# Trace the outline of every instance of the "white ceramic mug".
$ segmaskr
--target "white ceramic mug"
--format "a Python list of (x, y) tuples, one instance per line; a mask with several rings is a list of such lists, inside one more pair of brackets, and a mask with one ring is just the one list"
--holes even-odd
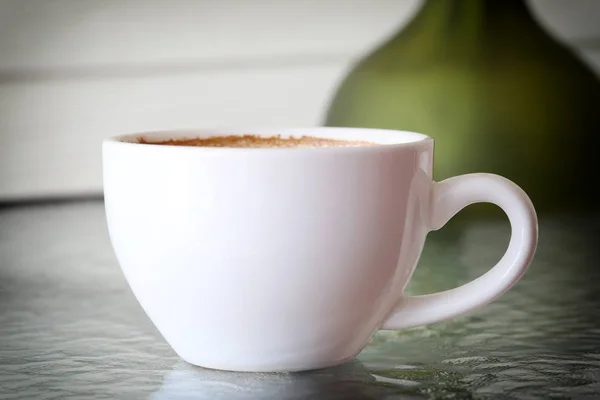
[[(355, 357), (378, 329), (393, 330), (434, 323), (479, 308), (497, 298), (517, 282), (529, 266), (537, 245), (537, 218), (531, 201), (519, 187), (501, 176), (480, 173), (454, 177), (438, 183), (432, 180), (434, 140), (422, 134), (386, 130), (335, 128), (269, 130), (169, 132), (137, 134), (107, 139), (103, 145), (105, 206), (112, 245), (125, 276), (138, 301), (168, 343), (181, 358), (194, 365), (223, 370), (272, 372), (308, 370), (341, 364)], [(456, 289), (412, 298), (402, 294), (415, 268), (428, 232), (442, 227), (457, 211), (475, 202), (492, 202), (506, 211), (513, 230), (508, 249), (496, 266), (479, 278)], [(238, 134), (244, 133), (290, 136), (306, 135), (347, 140), (364, 140), (380, 144), (376, 146), (313, 148), (215, 148), (138, 144), (135, 139), (141, 136), (151, 140)]]

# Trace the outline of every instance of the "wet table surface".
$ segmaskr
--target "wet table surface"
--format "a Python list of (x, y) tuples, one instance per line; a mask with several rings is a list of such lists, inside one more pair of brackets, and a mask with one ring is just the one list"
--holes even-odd
[[(424, 398), (537, 399), (600, 398), (600, 268), (597, 237), (589, 236), (600, 223), (598, 216), (554, 218), (540, 222), (540, 246), (533, 264), (521, 282), (499, 300), (481, 310), (447, 322), (401, 332), (379, 332), (354, 362), (331, 369), (295, 374), (258, 374), (221, 372), (192, 367), (178, 359), (146, 317), (129, 290), (110, 247), (101, 201), (55, 205), (16, 207), (0, 209), (0, 399), (138, 399), (417, 399)], [(450, 244), (432, 235), (409, 288), (410, 294), (425, 293), (450, 288), (480, 275), (501, 257), (510, 236), (507, 222), (490, 222), (470, 225), (458, 242)]]

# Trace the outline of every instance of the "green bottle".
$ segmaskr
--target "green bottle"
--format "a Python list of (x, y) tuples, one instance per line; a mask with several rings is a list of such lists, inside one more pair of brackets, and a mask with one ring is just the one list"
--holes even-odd
[[(488, 172), (500, 174), (516, 182), (530, 195), (540, 216), (557, 213), (584, 212), (599, 208), (600, 200), (592, 194), (600, 173), (598, 169), (600, 136), (600, 83), (592, 71), (569, 49), (560, 43), (539, 26), (525, 2), (520, 0), (427, 0), (422, 8), (407, 26), (357, 64), (342, 82), (327, 113), (324, 125), (384, 128), (417, 131), (433, 137), (436, 142), (434, 178), (438, 180), (463, 173)], [(500, 216), (499, 212), (484, 208), (485, 216)]]

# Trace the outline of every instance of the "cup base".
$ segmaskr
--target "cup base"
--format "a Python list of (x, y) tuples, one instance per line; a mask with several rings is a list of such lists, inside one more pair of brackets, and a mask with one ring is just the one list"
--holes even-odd
[(208, 362), (191, 357), (184, 357), (180, 355), (182, 360), (191, 365), (202, 368), (219, 371), (236, 372), (261, 373), (289, 373), (311, 371), (319, 370), (334, 367), (348, 363), (354, 360), (356, 356), (346, 357), (339, 359), (325, 362), (311, 363), (304, 362), (295, 364), (266, 364), (258, 362), (232, 363), (223, 362), (223, 363)]

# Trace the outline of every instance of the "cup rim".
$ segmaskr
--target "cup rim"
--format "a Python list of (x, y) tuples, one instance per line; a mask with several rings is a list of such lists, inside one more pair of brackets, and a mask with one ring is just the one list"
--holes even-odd
[[(325, 151), (345, 151), (388, 148), (402, 148), (418, 146), (428, 143), (433, 142), (433, 138), (425, 134), (409, 131), (388, 129), (353, 127), (320, 127), (294, 128), (255, 128), (175, 129), (143, 131), (111, 136), (104, 139), (103, 144), (109, 144), (129, 147), (155, 149), (185, 151), (242, 151), (259, 152), (263, 151), (274, 152)], [(176, 146), (160, 145), (149, 143), (141, 143), (137, 140), (141, 138), (149, 140), (188, 139), (202, 137), (208, 137), (238, 135), (246, 134), (266, 137), (279, 135), (283, 137), (298, 136), (310, 136), (327, 139), (370, 141), (376, 146), (360, 146), (302, 147), (216, 147), (188, 146), (182, 145)]]

